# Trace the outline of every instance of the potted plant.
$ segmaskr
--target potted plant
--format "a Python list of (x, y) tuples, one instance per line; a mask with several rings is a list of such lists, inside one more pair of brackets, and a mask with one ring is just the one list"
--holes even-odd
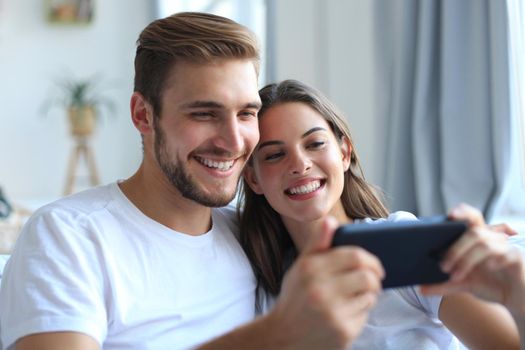
[(46, 114), (52, 106), (58, 105), (64, 108), (67, 114), (69, 122), (71, 134), (76, 137), (87, 137), (93, 134), (95, 129), (97, 120), (105, 110), (111, 116), (114, 111), (114, 105), (111, 100), (100, 95), (98, 89), (99, 79), (91, 78), (93, 79), (82, 80), (70, 79), (61, 81), (57, 86), (59, 90), (54, 96), (46, 101), (42, 107)]

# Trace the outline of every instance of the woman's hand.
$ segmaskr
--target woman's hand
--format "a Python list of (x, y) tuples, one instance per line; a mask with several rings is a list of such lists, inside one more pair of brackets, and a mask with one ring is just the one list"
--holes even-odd
[(450, 280), (441, 284), (422, 286), (421, 291), (426, 294), (448, 294), (463, 291), (469, 292), (486, 301), (497, 302), (507, 307), (510, 312), (525, 315), (525, 265), (524, 260), (518, 248), (507, 243), (508, 229), (494, 232), (491, 227), (486, 225), (480, 212), (472, 207), (462, 204), (451, 211), (449, 215), (451, 219), (468, 221), (469, 229), (447, 252), (441, 263), (443, 271), (450, 273)]

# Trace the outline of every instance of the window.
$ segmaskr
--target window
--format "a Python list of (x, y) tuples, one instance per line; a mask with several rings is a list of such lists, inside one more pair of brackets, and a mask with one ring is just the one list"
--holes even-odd
[(525, 4), (520, 0), (507, 0), (508, 7), (509, 29), (510, 71), (510, 90), (512, 121), (512, 125), (511, 174), (508, 198), (508, 204), (501, 219), (507, 221), (511, 224), (515, 224), (518, 231), (525, 234), (525, 189)]
[(266, 11), (265, 0), (164, 0), (157, 0), (157, 17), (159, 18), (167, 16), (177, 12), (188, 11), (194, 11), (211, 13), (232, 19), (244, 25), (252, 30), (258, 38), (261, 49), (261, 65), (259, 79), (259, 84), (262, 86), (266, 81), (266, 59), (265, 55), (266, 47)]

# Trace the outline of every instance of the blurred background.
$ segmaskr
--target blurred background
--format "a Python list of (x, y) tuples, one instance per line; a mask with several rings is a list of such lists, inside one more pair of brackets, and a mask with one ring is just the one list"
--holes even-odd
[[(407, 210), (423, 215), (441, 214), (461, 200), (477, 206), (493, 221), (504, 220), (525, 228), (525, 119), (524, 114), (525, 12), (519, 0), (390, 0), (163, 0), (0, 0), (0, 185), (6, 198), (16, 207), (30, 210), (64, 195), (93, 185), (127, 178), (134, 172), (142, 157), (140, 138), (129, 118), (129, 99), (132, 92), (135, 42), (141, 30), (152, 20), (179, 11), (205, 11), (227, 16), (250, 27), (262, 41), (264, 65), (259, 84), (294, 78), (309, 83), (324, 92), (347, 116), (367, 180), (384, 190), (391, 208)], [(84, 135), (72, 134), (68, 121), (70, 104), (81, 83), (89, 101), (98, 102), (97, 123), (94, 131)], [(68, 192), (68, 180), (74, 182)]]

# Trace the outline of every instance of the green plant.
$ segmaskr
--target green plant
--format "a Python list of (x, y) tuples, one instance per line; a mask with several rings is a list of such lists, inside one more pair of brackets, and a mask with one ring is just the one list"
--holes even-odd
[(110, 117), (114, 116), (115, 106), (112, 100), (106, 97), (101, 94), (101, 79), (96, 76), (89, 79), (64, 79), (55, 84), (55, 89), (45, 101), (42, 106), (42, 111), (45, 116), (54, 107), (59, 106), (67, 110), (73, 108), (92, 108), (95, 112), (95, 116), (99, 118), (106, 113)]

